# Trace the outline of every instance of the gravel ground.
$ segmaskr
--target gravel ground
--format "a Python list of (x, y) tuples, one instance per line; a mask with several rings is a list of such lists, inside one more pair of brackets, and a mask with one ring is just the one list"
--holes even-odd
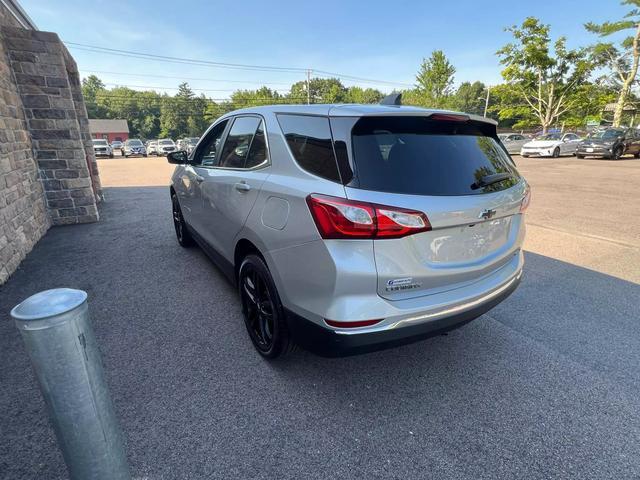
[(63, 286), (85, 289), (89, 294), (91, 314), (115, 405), (124, 430), (128, 457), (136, 479), (247, 479), (352, 478), (409, 479), (440, 478), (471, 479), (502, 478), (623, 479), (640, 477), (640, 285), (541, 255), (528, 252), (525, 277), (517, 293), (483, 317), (456, 332), (400, 348), (344, 359), (326, 359), (301, 351), (279, 362), (267, 363), (254, 352), (244, 329), (234, 290), (198, 249), (180, 249), (173, 236), (167, 187), (107, 188), (101, 223), (51, 229), (0, 292), (0, 479), (65, 479), (65, 468), (18, 334), (8, 317), (10, 307), (41, 289)]

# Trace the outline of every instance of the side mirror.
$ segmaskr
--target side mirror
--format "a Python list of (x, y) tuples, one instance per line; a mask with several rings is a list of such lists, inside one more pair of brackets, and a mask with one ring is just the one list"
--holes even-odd
[(168, 163), (173, 164), (184, 164), (188, 163), (188, 155), (186, 151), (182, 150), (177, 150), (179, 151), (172, 152), (167, 155), (167, 159)]

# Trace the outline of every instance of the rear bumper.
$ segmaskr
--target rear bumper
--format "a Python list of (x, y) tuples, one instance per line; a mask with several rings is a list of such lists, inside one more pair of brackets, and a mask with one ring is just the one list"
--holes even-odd
[(422, 315), (418, 314), (380, 330), (370, 329), (344, 330), (336, 330), (325, 328), (290, 311), (285, 309), (290, 332), (298, 345), (318, 355), (330, 357), (354, 355), (410, 343), (431, 337), (456, 329), (477, 318), (507, 298), (519, 285), (522, 274), (521, 268), (516, 275), (496, 289), (468, 302), (436, 312), (429, 312)]

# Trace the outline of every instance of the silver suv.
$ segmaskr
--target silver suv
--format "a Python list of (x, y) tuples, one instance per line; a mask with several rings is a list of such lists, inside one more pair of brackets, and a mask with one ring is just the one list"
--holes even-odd
[(168, 155), (169, 162), (177, 164), (170, 189), (175, 229), (179, 243), (185, 247), (197, 242), (238, 287), (245, 321), (252, 342), (261, 354), (272, 359), (290, 350), (296, 344), (323, 355), (342, 355), (369, 351), (443, 333), (475, 319), (506, 298), (519, 284), (523, 266), (522, 244), (525, 232), (523, 213), (529, 203), (530, 189), (497, 137), (495, 122), (472, 115), (407, 107), (368, 105), (277, 105), (238, 110), (221, 117), (206, 132), (191, 155), (181, 150)]

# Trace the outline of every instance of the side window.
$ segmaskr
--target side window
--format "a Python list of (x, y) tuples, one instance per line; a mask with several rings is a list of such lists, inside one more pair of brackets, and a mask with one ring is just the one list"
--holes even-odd
[(218, 165), (218, 155), (217, 155), (221, 140), (228, 122), (226, 119), (212, 129), (203, 143), (196, 152), (194, 160), (192, 163), (196, 166), (210, 167)]
[(245, 168), (245, 164), (248, 157), (253, 137), (261, 121), (258, 117), (250, 117), (237, 117), (234, 122), (225, 141), (218, 166), (228, 168)]
[(340, 178), (332, 144), (332, 137), (328, 117), (280, 114), (278, 119), (289, 147), (298, 165), (305, 170), (313, 174), (340, 183)]
[(264, 123), (261, 121), (251, 143), (246, 163), (244, 168), (254, 168), (266, 162), (268, 158), (267, 155), (267, 149), (264, 128)]

